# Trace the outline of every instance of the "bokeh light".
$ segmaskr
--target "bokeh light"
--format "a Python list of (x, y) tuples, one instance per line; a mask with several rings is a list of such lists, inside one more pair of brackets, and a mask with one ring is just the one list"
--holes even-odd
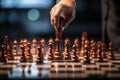
[(34, 21), (35, 21), (39, 19), (40, 15), (39, 11), (36, 9), (31, 9), (29, 10), (27, 15), (29, 20)]

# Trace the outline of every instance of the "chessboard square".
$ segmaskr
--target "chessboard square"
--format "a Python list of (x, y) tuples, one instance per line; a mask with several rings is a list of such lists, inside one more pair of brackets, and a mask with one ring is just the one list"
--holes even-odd
[(120, 73), (111, 73), (113, 74), (109, 73), (108, 72), (107, 77), (112, 79), (113, 78), (120, 78)]
[(119, 68), (115, 67), (102, 67), (101, 70), (104, 71), (119, 71)]
[(90, 71), (86, 70), (85, 73), (91, 75), (97, 75), (95, 74), (100, 75), (104, 75), (105, 74), (104, 71), (98, 70), (92, 70)]

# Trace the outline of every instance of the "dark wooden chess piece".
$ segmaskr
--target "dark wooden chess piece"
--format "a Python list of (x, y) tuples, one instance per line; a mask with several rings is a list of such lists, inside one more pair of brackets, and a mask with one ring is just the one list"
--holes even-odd
[(63, 54), (64, 60), (69, 60), (70, 58), (70, 42), (69, 38), (66, 38), (64, 42), (64, 53)]
[(58, 27), (57, 31), (58, 30), (57, 32), (56, 30), (56, 40), (55, 38), (56, 44), (56, 49), (54, 53), (54, 59), (56, 60), (60, 60), (61, 58), (62, 53), (61, 50), (61, 46), (60, 48), (61, 43), (60, 45), (61, 41), (62, 32), (61, 29), (62, 31), (61, 27)]
[(6, 58), (6, 54), (4, 54), (5, 50), (4, 52), (5, 48), (4, 50), (4, 45), (1, 46), (2, 53), (0, 61), (3, 61), (5, 64), (7, 62)]
[(22, 49), (23, 43), (23, 39), (20, 40), (19, 48), (20, 46), (19, 54), (22, 55)]
[(76, 54), (76, 46), (74, 44), (73, 47), (71, 48), (73, 48), (71, 56), (71, 61), (74, 62), (78, 62), (78, 58)]
[(90, 54), (92, 58), (97, 58), (96, 49), (97, 48), (96, 45), (96, 41), (93, 40), (93, 43), (90, 45), (92, 46), (91, 48), (92, 52), (91, 50)]
[(94, 40), (93, 38), (90, 42), (90, 57), (92, 57), (93, 50), (93, 46)]
[(101, 52), (101, 44), (103, 44), (99, 41), (98, 40), (97, 47), (97, 62), (103, 62), (103, 60)]
[(14, 56), (18, 56), (18, 50), (17, 49), (18, 45), (18, 41), (16, 40), (14, 40), (13, 43), (13, 48), (12, 52)]
[(90, 63), (90, 59), (89, 56), (90, 56), (88, 51), (89, 51), (88, 47), (89, 48), (88, 44), (89, 46), (89, 41), (87, 40), (85, 40), (85, 54), (83, 59), (83, 63)]
[(77, 37), (74, 41), (74, 45), (76, 46), (76, 54), (79, 55), (80, 45), (79, 39)]
[(103, 41), (102, 44), (102, 53), (101, 53), (103, 58), (107, 58), (105, 51), (106, 49), (106, 45)]
[(8, 49), (9, 48), (7, 48), (9, 43), (8, 42), (8, 36), (4, 36), (4, 53), (6, 56), (7, 59)]
[(111, 41), (109, 44), (109, 48), (108, 59), (111, 60), (115, 60), (115, 57), (113, 53), (113, 43)]
[(37, 62), (39, 63), (43, 63), (43, 55), (41, 49), (41, 44), (39, 44), (38, 47), (38, 55)]
[(87, 40), (87, 33), (85, 32), (82, 33), (81, 43), (80, 56), (80, 57), (84, 57), (85, 53), (85, 40)]
[(10, 60), (8, 59), (12, 60), (13, 58), (12, 51), (11, 53), (12, 49), (10, 46), (10, 44), (8, 44), (7, 47), (7, 59)]
[(25, 52), (24, 46), (23, 45), (21, 46), (22, 52), (21, 62), (26, 62), (27, 60), (24, 52)]
[(32, 58), (31, 49), (31, 43), (29, 41), (27, 44), (28, 50), (28, 54), (29, 58)]
[(46, 42), (44, 38), (43, 37), (40, 41), (41, 47), (41, 52), (44, 58), (45, 54), (46, 56), (45, 47), (45, 42)]
[(31, 50), (32, 55), (37, 55), (37, 41), (38, 40), (34, 39), (32, 41), (32, 52)]
[(9, 46), (10, 49), (9, 50), (12, 60), (14, 57), (12, 53), (12, 48), (13, 44), (11, 40)]
[(54, 57), (53, 58), (54, 52), (53, 46), (54, 42), (54, 41), (51, 37), (48, 42), (49, 47), (48, 50), (48, 60), (52, 60)]

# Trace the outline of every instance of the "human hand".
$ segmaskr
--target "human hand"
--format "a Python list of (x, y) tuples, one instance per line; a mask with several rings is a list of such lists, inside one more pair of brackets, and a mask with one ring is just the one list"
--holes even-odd
[[(50, 12), (51, 19), (51, 23), (54, 27), (56, 32), (57, 30), (58, 32), (58, 28), (61, 29), (62, 29), (62, 31), (73, 21), (75, 17), (76, 9), (75, 10), (76, 6), (76, 5), (75, 1), (71, 0), (61, 0), (60, 2), (53, 6), (53, 7)], [(60, 23), (59, 24), (60, 18), (61, 16), (63, 19), (64, 20)]]

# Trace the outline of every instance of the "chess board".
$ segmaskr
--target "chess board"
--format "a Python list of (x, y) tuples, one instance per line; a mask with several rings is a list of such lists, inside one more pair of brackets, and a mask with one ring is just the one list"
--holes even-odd
[[(86, 31), (82, 33), (81, 42), (81, 44), (78, 38), (75, 39), (71, 47), (69, 38), (66, 38), (64, 41), (64, 50), (61, 50), (60, 43), (60, 39), (56, 39), (60, 37), (57, 37), (55, 40), (51, 38), (48, 41), (48, 47), (46, 51), (45, 49), (45, 45), (46, 41), (44, 38), (39, 41), (35, 39), (34, 39), (31, 41), (27, 40), (26, 38), (19, 41), (15, 40), (13, 42), (9, 42), (8, 37), (9, 36), (5, 36), (4, 39), (4, 41), (1, 47), (0, 58), (0, 79), (47, 79), (94, 79), (116, 79), (120, 78), (120, 52), (118, 51), (113, 51), (113, 46), (112, 42), (109, 43), (109, 47), (106, 47), (107, 43), (106, 45), (103, 41), (95, 41), (94, 39), (90, 40), (88, 40)], [(54, 49), (54, 42), (56, 42), (56, 46)]]
[(112, 60), (104, 59), (104, 61), (102, 62), (89, 63), (87, 64), (79, 62), (63, 61), (64, 60), (58, 61), (51, 61), (47, 60), (46, 56), (43, 62), (44, 63), (36, 63), (35, 61), (19, 62), (20, 58), (18, 55), (15, 60), (7, 60), (7, 62), (6, 63), (2, 62), (0, 62), (0, 78), (3, 79), (5, 78), (10, 79), (59, 79), (57, 78), (63, 79), (67, 78), (72, 79), (103, 79), (101, 78), (108, 79), (116, 79), (120, 78), (120, 54), (116, 53), (115, 54), (115, 60)]

